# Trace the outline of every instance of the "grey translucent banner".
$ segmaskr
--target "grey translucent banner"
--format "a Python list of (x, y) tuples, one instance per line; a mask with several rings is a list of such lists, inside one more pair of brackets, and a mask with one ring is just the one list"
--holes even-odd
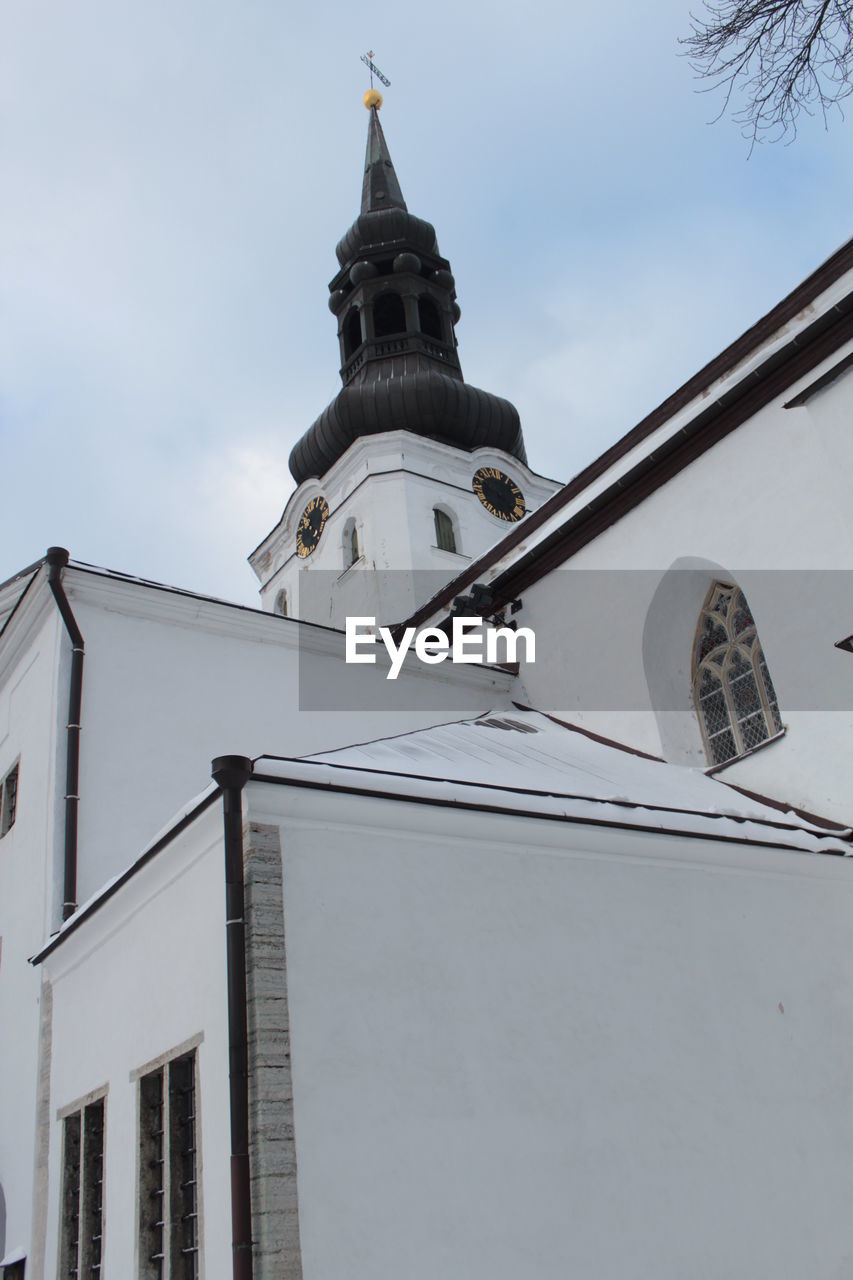
[[(583, 570), (561, 567), (531, 585), (520, 584), (507, 601), (502, 592), (482, 609), (485, 616), (497, 608), (507, 622), (534, 632), (536, 661), (529, 663), (525, 644), (518, 645), (519, 673), (451, 661), (427, 667), (410, 648), (396, 680), (387, 679), (391, 660), (380, 640), (374, 665), (345, 662), (346, 617), (375, 617), (378, 625), (399, 625), (443, 590), (448, 580), (447, 571), (376, 570), (355, 566), (344, 574), (309, 570), (300, 576), (297, 616), (337, 629), (339, 635), (300, 628), (299, 697), (302, 711), (447, 709), (462, 718), (482, 712), (493, 699), (509, 696), (547, 711), (678, 712), (693, 710), (697, 666), (710, 658), (702, 636), (716, 583), (739, 590), (753, 621), (725, 637), (710, 627), (718, 664), (726, 661), (725, 644), (760, 664), (759, 646), (783, 716), (789, 712), (853, 712), (853, 653), (837, 646), (853, 633), (853, 570), (721, 570), (705, 565), (665, 570)], [(445, 620), (453, 607), (450, 602), (437, 610), (431, 622)], [(470, 599), (455, 610), (468, 616), (473, 612)], [(471, 596), (470, 585), (458, 594)]]

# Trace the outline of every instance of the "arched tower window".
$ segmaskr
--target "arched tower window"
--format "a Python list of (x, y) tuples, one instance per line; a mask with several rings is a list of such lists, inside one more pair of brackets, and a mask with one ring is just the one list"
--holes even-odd
[(346, 316), (343, 328), (344, 353), (347, 360), (352, 356), (362, 341), (361, 322), (360, 311), (358, 307), (353, 307)]
[(441, 315), (435, 302), (429, 296), (423, 295), (418, 299), (418, 313), (420, 330), (426, 336), (441, 341), (443, 337)]
[(274, 607), (274, 612), (278, 615), (288, 617), (288, 601), (286, 591), (282, 589), (276, 595)]
[(355, 519), (351, 518), (345, 524), (343, 535), (343, 565), (344, 569), (351, 567), (360, 557), (359, 539)]
[(781, 730), (782, 724), (775, 691), (757, 634), (754, 620), (746, 600), (739, 588), (717, 581), (709, 592), (700, 616), (693, 653), (693, 693), (709, 760), (713, 764), (719, 764), (742, 755)]
[(452, 518), (446, 511), (439, 507), (435, 507), (433, 512), (434, 516), (436, 547), (456, 554), (457, 546), (455, 532)]
[(381, 293), (375, 298), (373, 313), (374, 334), (377, 338), (404, 333), (406, 329), (405, 311), (402, 299), (397, 293), (389, 290)]

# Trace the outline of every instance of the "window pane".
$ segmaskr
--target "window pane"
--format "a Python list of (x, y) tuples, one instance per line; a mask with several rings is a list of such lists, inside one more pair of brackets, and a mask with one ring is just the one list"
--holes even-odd
[(79, 1112), (65, 1118), (63, 1130), (62, 1219), (60, 1253), (60, 1277), (73, 1277), (79, 1274), (80, 1167), (81, 1143), (81, 1116)]
[(140, 1080), (140, 1125), (139, 1146), (140, 1168), (139, 1184), (140, 1276), (144, 1280), (160, 1280), (164, 1273), (164, 1206), (165, 1184), (163, 1071), (155, 1071)]
[(97, 1279), (101, 1273), (102, 1236), (103, 1228), (103, 1163), (104, 1141), (104, 1102), (102, 1099), (84, 1108), (81, 1214), (81, 1275)]
[(456, 553), (456, 543), (452, 520), (448, 514), (439, 508), (434, 508), (436, 545), (441, 549)]
[(719, 764), (735, 757), (738, 753), (733, 735), (729, 729), (709, 740), (713, 764)]
[(171, 1062), (169, 1070), (169, 1142), (171, 1233), (171, 1280), (198, 1280), (198, 1216), (195, 1091), (195, 1055), (191, 1054)]
[(709, 592), (699, 620), (694, 648), (693, 689), (697, 710), (705, 731), (708, 753), (713, 764), (718, 764), (741, 755), (782, 730), (782, 724), (775, 692), (756, 634), (754, 618), (741, 590), (716, 582)]

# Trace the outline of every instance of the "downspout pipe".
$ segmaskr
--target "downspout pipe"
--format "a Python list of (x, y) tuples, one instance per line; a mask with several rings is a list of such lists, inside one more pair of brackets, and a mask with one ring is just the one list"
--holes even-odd
[(68, 920), (77, 908), (77, 871), (79, 792), (79, 767), (83, 668), (85, 645), (62, 583), (62, 574), (69, 561), (69, 552), (63, 547), (51, 547), (47, 549), (48, 582), (72, 645), (72, 655), (66, 737), (65, 833), (64, 844), (64, 874), (62, 920)]
[(231, 1152), (232, 1280), (253, 1280), (253, 1261), (249, 1151), (248, 1051), (246, 973), (246, 950), (242, 792), (253, 771), (252, 760), (241, 756), (222, 756), (212, 760), (211, 773), (223, 794), (226, 910), (227, 989)]

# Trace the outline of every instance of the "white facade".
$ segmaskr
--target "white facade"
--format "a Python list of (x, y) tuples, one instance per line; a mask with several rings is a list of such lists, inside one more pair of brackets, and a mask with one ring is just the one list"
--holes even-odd
[[(359, 438), (323, 477), (304, 481), (288, 499), (280, 522), (249, 558), (260, 580), (263, 609), (280, 612), (285, 598), (288, 615), (342, 628), (347, 614), (366, 613), (385, 623), (399, 622), (501, 538), (509, 525), (486, 509), (472, 489), (472, 477), (482, 467), (496, 467), (522, 489), (528, 512), (538, 509), (561, 485), (534, 473), (512, 456), (487, 447), (468, 452), (403, 430)], [(296, 532), (304, 509), (318, 495), (326, 499), (330, 512), (316, 550), (304, 558), (297, 553)], [(455, 552), (437, 547), (434, 511), (438, 508), (452, 519)], [(360, 556), (352, 562), (351, 529), (355, 528)]]

